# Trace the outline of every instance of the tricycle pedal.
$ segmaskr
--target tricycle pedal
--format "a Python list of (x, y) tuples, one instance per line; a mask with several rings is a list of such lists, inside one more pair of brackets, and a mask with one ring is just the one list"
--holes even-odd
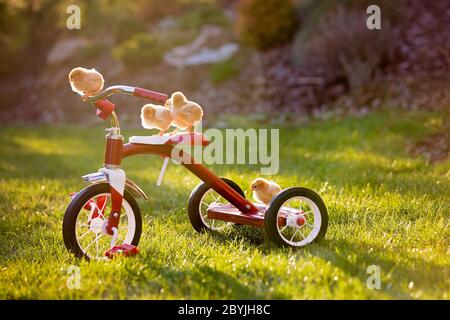
[(109, 250), (105, 251), (104, 255), (108, 258), (111, 259), (117, 256), (125, 256), (123, 257), (131, 256), (135, 255), (139, 253), (139, 249), (135, 246), (130, 244), (120, 244), (122, 245), (115, 246)]

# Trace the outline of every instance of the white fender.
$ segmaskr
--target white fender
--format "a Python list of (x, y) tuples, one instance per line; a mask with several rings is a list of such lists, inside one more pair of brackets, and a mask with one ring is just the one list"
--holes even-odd
[[(100, 169), (98, 172), (93, 173), (82, 176), (82, 179), (92, 184), (101, 183), (105, 183), (103, 182), (109, 183), (109, 178), (108, 174)], [(137, 198), (139, 197), (143, 198), (147, 200), (149, 198), (148, 197), (144, 191), (135, 183), (131, 180), (126, 178), (125, 183), (125, 189), (130, 192), (133, 196)]]

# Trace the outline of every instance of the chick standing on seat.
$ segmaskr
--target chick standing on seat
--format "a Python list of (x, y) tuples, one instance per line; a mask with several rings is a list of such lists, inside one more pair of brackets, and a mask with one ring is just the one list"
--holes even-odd
[(190, 130), (196, 123), (201, 122), (203, 115), (203, 110), (200, 105), (192, 101), (188, 101), (184, 95), (180, 92), (176, 92), (172, 94), (171, 98), (167, 100), (165, 106), (170, 110), (173, 120), (172, 124), (177, 128), (173, 133), (180, 129), (187, 129), (188, 133)]
[(147, 104), (142, 107), (141, 112), (141, 120), (143, 128), (152, 129), (160, 129), (159, 136), (163, 135), (167, 131), (171, 124), (173, 119), (171, 113), (169, 109), (163, 106), (151, 104)]
[(251, 188), (253, 192), (253, 198), (257, 201), (263, 203), (267, 205), (270, 203), (271, 199), (281, 191), (281, 187), (277, 184), (275, 182), (271, 181), (261, 178), (256, 178), (251, 184)]
[(78, 67), (71, 70), (68, 77), (72, 90), (84, 96), (85, 97), (94, 95), (100, 92), (103, 88), (104, 84), (104, 80), (102, 75), (97, 71), (93, 68), (91, 69), (87, 69), (82, 67)]

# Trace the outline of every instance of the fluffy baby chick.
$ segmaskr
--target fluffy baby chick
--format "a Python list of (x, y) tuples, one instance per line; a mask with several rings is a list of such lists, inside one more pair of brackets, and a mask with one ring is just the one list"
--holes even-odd
[(173, 120), (172, 124), (177, 128), (175, 131), (179, 129), (185, 129), (189, 132), (192, 127), (197, 123), (201, 121), (203, 116), (203, 110), (200, 105), (192, 101), (188, 101), (186, 97), (180, 92), (176, 92), (172, 94), (171, 99), (168, 99), (165, 106), (169, 108), (172, 115)]
[(142, 107), (141, 112), (141, 120), (143, 128), (152, 129), (160, 129), (159, 136), (163, 135), (167, 131), (171, 124), (173, 119), (171, 113), (169, 109), (163, 106), (151, 104), (147, 104)]
[(253, 192), (253, 198), (257, 201), (265, 204), (269, 204), (272, 198), (281, 191), (281, 187), (279, 185), (272, 181), (267, 180), (263, 178), (256, 178), (251, 184), (251, 188)]
[(102, 75), (97, 71), (93, 68), (91, 69), (87, 69), (82, 67), (78, 67), (71, 70), (68, 77), (72, 90), (82, 95), (87, 96), (91, 96), (96, 94), (100, 92), (103, 88), (104, 84), (104, 80)]

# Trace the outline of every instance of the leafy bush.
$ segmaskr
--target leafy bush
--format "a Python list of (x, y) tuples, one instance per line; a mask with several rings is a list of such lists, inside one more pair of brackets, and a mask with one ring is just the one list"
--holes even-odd
[(267, 49), (284, 43), (290, 40), (295, 33), (298, 23), (294, 6), (289, 0), (282, 1), (276, 0), (243, 0), (239, 3), (238, 10), (238, 18), (236, 24), (236, 30), (242, 42), (262, 50)]
[(107, 44), (99, 42), (94, 42), (80, 49), (78, 56), (81, 62), (90, 61), (91, 61), (97, 58), (106, 52)]
[(212, 65), (209, 70), (209, 77), (212, 83), (217, 85), (222, 83), (232, 78), (239, 73), (239, 68), (236, 59), (232, 58)]
[(58, 2), (53, 0), (31, 1), (16, 1), (10, 0), (6, 1), (2, 0), (0, 4), (0, 75), (15, 74), (19, 72), (23, 72), (31, 74), (39, 70), (45, 65), (46, 53), (48, 49), (52, 46), (56, 38), (55, 35), (60, 32), (60, 28), (57, 23), (58, 13)]
[(189, 28), (193, 29), (198, 30), (204, 25), (211, 24), (221, 26), (225, 28), (229, 26), (230, 22), (229, 18), (225, 15), (223, 10), (217, 6), (211, 5), (207, 5), (200, 7), (196, 10), (191, 11), (184, 14), (179, 17), (178, 23), (181, 28)]
[(113, 31), (114, 43), (119, 44), (128, 39), (132, 37), (134, 34), (146, 32), (148, 28), (144, 22), (135, 17), (128, 16), (117, 19), (114, 24)]
[(328, 77), (336, 79), (344, 76), (350, 89), (355, 89), (369, 82), (376, 68), (382, 64), (387, 63), (392, 59), (395, 46), (395, 38), (389, 20), (383, 20), (382, 30), (369, 30), (366, 26), (366, 18), (365, 11), (350, 8), (338, 7), (325, 15), (307, 39), (302, 43), (298, 43), (294, 48), (294, 58), (303, 66), (320, 66), (324, 68)]
[(162, 60), (165, 50), (159, 37), (153, 34), (145, 33), (137, 33), (128, 40), (125, 41), (113, 50), (113, 56), (124, 63), (127, 68), (135, 69), (160, 63)]
[(116, 46), (113, 50), (113, 56), (124, 63), (127, 68), (132, 69), (136, 69), (140, 67), (150, 66), (162, 62), (164, 53), (176, 46), (184, 45), (186, 43), (193, 40), (195, 33), (187, 31), (182, 33), (178, 30), (174, 30), (172, 31), (166, 31), (158, 33), (138, 33), (134, 35), (129, 39)]

